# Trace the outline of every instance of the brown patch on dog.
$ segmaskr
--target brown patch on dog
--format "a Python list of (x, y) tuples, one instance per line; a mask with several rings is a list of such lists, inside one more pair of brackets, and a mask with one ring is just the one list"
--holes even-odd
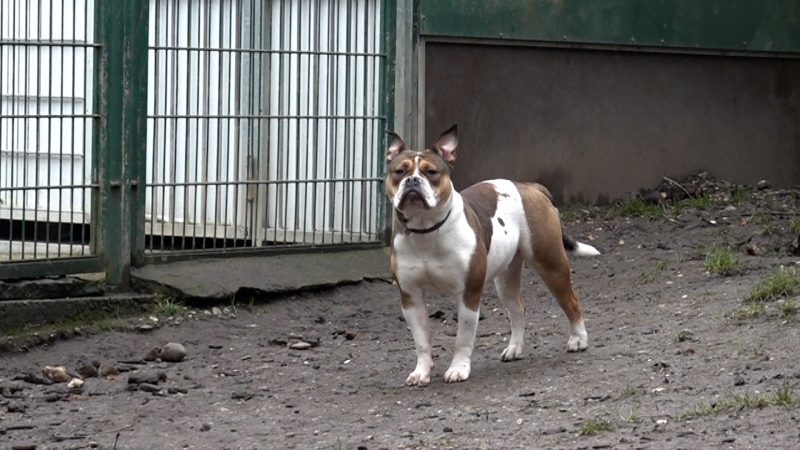
[(495, 214), (498, 201), (498, 194), (493, 184), (482, 182), (471, 186), (460, 193), (465, 201), (474, 212), (481, 228), (475, 230), (477, 234), (481, 234), (486, 247), (487, 255), (490, 248), (493, 234), (493, 227), (491, 219)]
[(465, 214), (469, 225), (475, 231), (476, 237), (476, 241), (475, 249), (471, 257), (465, 283), (464, 302), (466, 307), (473, 311), (478, 311), (485, 280), (488, 248), (483, 239), (483, 235), (478, 217), (474, 210), (467, 204), (465, 204)]
[(401, 302), (402, 308), (407, 310), (414, 306), (414, 303), (412, 297), (401, 289)]
[(527, 261), (537, 272), (555, 297), (571, 323), (575, 324), (582, 319), (577, 297), (571, 285), (569, 264), (563, 245), (561, 224), (558, 213), (548, 196), (549, 192), (540, 185), (532, 184), (515, 183), (522, 198), (523, 205), (530, 230), (535, 230), (535, 235), (531, 236), (531, 247), (533, 251), (532, 261)]

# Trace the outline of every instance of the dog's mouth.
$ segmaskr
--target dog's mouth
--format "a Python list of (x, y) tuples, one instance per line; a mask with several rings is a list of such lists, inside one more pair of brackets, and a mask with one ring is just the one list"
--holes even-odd
[(399, 206), (400, 210), (410, 206), (428, 208), (427, 202), (426, 202), (422, 193), (416, 189), (410, 188), (412, 189), (406, 189), (400, 199)]

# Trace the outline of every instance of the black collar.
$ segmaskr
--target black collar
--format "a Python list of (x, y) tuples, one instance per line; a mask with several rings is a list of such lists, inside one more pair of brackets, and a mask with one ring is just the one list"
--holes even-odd
[(422, 229), (416, 229), (407, 227), (406, 224), (408, 221), (399, 210), (395, 210), (398, 216), (398, 218), (403, 225), (403, 227), (407, 232), (421, 234), (425, 234), (430, 233), (437, 230), (443, 226), (446, 221), (449, 217), (452, 211), (452, 208), (442, 220), (432, 226), (428, 228)]

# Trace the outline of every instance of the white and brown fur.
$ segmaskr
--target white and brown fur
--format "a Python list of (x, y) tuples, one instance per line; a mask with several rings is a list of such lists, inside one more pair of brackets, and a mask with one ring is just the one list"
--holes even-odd
[(493, 281), (501, 300), (507, 309), (511, 324), (511, 339), (500, 357), (504, 362), (522, 358), (525, 323), (524, 304), (520, 291), (523, 262), (533, 267), (554, 295), (569, 320), (570, 328), (567, 351), (582, 351), (588, 347), (588, 337), (575, 292), (572, 287), (565, 248), (578, 255), (599, 255), (594, 247), (573, 241), (563, 234), (558, 212), (552, 204), (549, 192), (542, 185), (497, 179), (478, 183), (458, 193), (453, 187), (450, 176), (458, 145), (456, 125), (439, 137), (430, 149), (416, 151), (408, 149), (398, 135), (391, 133), (386, 154), (387, 167), (386, 192), (394, 208), (391, 265), (394, 277), (400, 289), (403, 315), (413, 335), (417, 358), (416, 368), (405, 380), (408, 385), (424, 385), (430, 382), (433, 362), (427, 309), (423, 297), (425, 291), (455, 296), (458, 303), (458, 326), (454, 356), (444, 378), (448, 382), (464, 381), (469, 377), (471, 356), (478, 323), (481, 296), (485, 283)]

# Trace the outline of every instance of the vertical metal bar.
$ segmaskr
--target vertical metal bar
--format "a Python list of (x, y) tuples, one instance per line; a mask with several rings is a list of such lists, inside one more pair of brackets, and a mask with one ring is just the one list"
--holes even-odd
[[(39, 245), (38, 226), (39, 201), (40, 185), (40, 160), (41, 143), (40, 139), (41, 133), (42, 120), (39, 116), (41, 115), (41, 70), (36, 70), (36, 81), (34, 97), (36, 104), (36, 116), (33, 120), (35, 125), (35, 131), (34, 142), (35, 140), (34, 185), (33, 228), (32, 230), (33, 246), (33, 258), (37, 258)], [(42, 41), (41, 31), (42, 25), (42, 0), (37, 0), (37, 19), (36, 34), (37, 40)], [(36, 46), (36, 66), (41, 67), (41, 56), (42, 44)]]
[[(218, 221), (220, 217), (220, 211), (222, 200), (219, 193), (222, 186), (222, 160), (221, 156), (222, 146), (222, 138), (223, 118), (217, 116), (217, 144), (215, 153), (216, 163), (215, 193), (214, 212), (214, 224), (212, 238), (213, 241), (212, 248), (216, 248)], [(223, 108), (223, 63), (225, 54), (224, 49), (223, 33), (224, 27), (224, 5), (220, 5), (219, 32), (218, 40), (219, 44), (219, 65), (217, 69), (218, 87), (217, 115), (221, 116)]]
[[(397, 55), (396, 50), (397, 0), (384, 0), (382, 16), (382, 47), (386, 57), (382, 58), (381, 71), (381, 91), (380, 114), (383, 118), (384, 129), (391, 130), (395, 127), (394, 119), (395, 113), (395, 67)], [(388, 201), (384, 199), (380, 202), (383, 207), (383, 213), (379, 215), (383, 220), (383, 227), (384, 243), (388, 245), (391, 237), (391, 210), (388, 206)], [(380, 145), (378, 149), (378, 173), (383, 174), (383, 158), (380, 156), (388, 144), (386, 133), (381, 133)], [(413, 10), (405, 14), (417, 14)]]
[[(313, 145), (314, 153), (312, 178), (316, 178), (319, 173), (320, 158), (319, 157), (319, 147), (321, 143), (320, 134), (320, 124), (321, 120), (317, 117), (320, 115), (320, 104), (319, 93), (313, 96), (313, 107), (310, 111), (315, 115), (314, 126), (315, 131)], [(311, 225), (312, 232), (311, 241), (312, 245), (316, 245), (317, 215), (317, 201), (318, 181), (313, 181), (312, 186), (311, 213), (312, 214)], [(319, 53), (321, 50), (322, 21), (321, 14), (321, 0), (316, 3), (315, 19), (316, 41), (313, 49)], [(317, 54), (314, 59), (315, 63), (314, 68), (314, 82), (312, 86), (315, 90), (319, 90), (321, 86), (320, 79), (320, 68), (323, 56), (321, 54)]]
[[(172, 143), (169, 150), (171, 155), (170, 162), (171, 167), (170, 172), (169, 182), (173, 183), (177, 182), (178, 132), (180, 118), (179, 115), (179, 100), (181, 96), (179, 77), (180, 58), (182, 50), (174, 50), (172, 57), (173, 61), (172, 72), (173, 85), (170, 104), (173, 117), (173, 123), (171, 131)], [(176, 245), (175, 243), (176, 235), (175, 229), (177, 204), (176, 203), (178, 187), (173, 184), (170, 189), (170, 248), (174, 250)], [(174, 27), (171, 34), (173, 43), (176, 47), (180, 47), (181, 2), (175, 2)]]
[[(280, 180), (283, 178), (281, 173), (284, 147), (283, 138), (283, 119), (276, 118), (277, 130), (277, 142), (275, 150), (275, 179)], [(275, 196), (275, 217), (273, 225), (273, 242), (278, 243), (278, 229), (281, 225), (280, 214), (280, 208), (283, 203), (281, 200), (281, 194), (284, 188), (282, 184), (274, 184)], [(277, 63), (278, 79), (278, 87), (277, 91), (278, 99), (278, 106), (277, 113), (280, 115), (284, 114), (283, 105), (283, 60), (286, 55), (283, 53), (278, 53)], [(284, 25), (286, 18), (286, 10), (284, 0), (281, 0), (278, 12), (278, 50), (285, 50)]]
[[(52, 141), (51, 137), (53, 120), (52, 115), (53, 104), (55, 96), (53, 94), (53, 58), (54, 46), (50, 45), (48, 53), (48, 62), (47, 81), (48, 85), (47, 94), (48, 109), (47, 128), (47, 169), (46, 186), (48, 186), (45, 192), (46, 196), (45, 200), (46, 204), (45, 233), (45, 259), (50, 259), (50, 230), (51, 226), (50, 217), (51, 188), (52, 184), (51, 176), (52, 168)], [(49, 10), (50, 14), (48, 35), (51, 42), (56, 40), (53, 34), (53, 22), (54, 18), (53, 9), (53, 0), (49, 0)], [(60, 219), (57, 224), (60, 228)], [(64, 119), (58, 119), (59, 123)]]
[[(90, 163), (85, 151), (88, 146), (86, 129), (93, 119), (85, 117), (90, 110), (89, 99), (85, 98), (82, 110), (84, 117), (78, 120), (83, 130), (82, 149), (81, 179), (79, 184), (84, 184), (87, 180), (86, 165)], [(80, 194), (83, 212), (91, 208), (87, 203), (93, 200), (87, 200), (87, 197), (96, 197), (99, 193), (81, 187)], [(84, 47), (83, 51), (84, 61), (84, 84), (83, 88), (85, 96), (88, 92), (89, 75), (90, 71), (88, 63), (88, 49)], [(72, 66), (71, 95), (76, 97), (76, 81), (77, 65), (76, 61), (77, 49), (72, 50)], [(69, 228), (69, 254), (73, 255), (75, 244), (75, 224), (71, 217)], [(85, 255), (86, 226), (82, 217), (79, 224), (81, 237), (80, 255)], [(88, 14), (84, 19), (84, 32), (83, 37), (87, 42), (89, 36), (88, 32), (90, 20)], [(75, 149), (76, 142), (73, 135), (70, 144), (71, 161), (76, 162)], [(77, 41), (77, 23), (76, 14), (73, 14), (73, 39)], [(70, 188), (70, 205), (74, 205), (75, 188)], [(75, 172), (73, 168), (70, 172), (71, 185), (75, 185)], [(75, 129), (76, 118), (70, 119), (70, 125)], [(88, 13), (88, 0), (84, 0), (84, 10)], [(77, 11), (77, 0), (73, 0), (73, 11)], [(93, 145), (92, 159), (95, 160), (96, 149)], [(74, 114), (76, 108), (74, 102), (71, 108)], [(91, 213), (92, 221), (97, 216)], [(92, 108), (92, 112), (96, 109)]]
[[(204, 119), (205, 127), (204, 152), (204, 170), (203, 181), (209, 181), (209, 159), (211, 118)], [(201, 248), (205, 250), (208, 230), (208, 193), (210, 189), (204, 185), (202, 192), (203, 205), (201, 215), (202, 213), (203, 235)], [(211, 61), (211, 54), (209, 53), (206, 59), (206, 64), (204, 70), (204, 83), (206, 86), (206, 101), (204, 109), (204, 114), (209, 114), (211, 105), (210, 101), (211, 79), (210, 81)], [(206, 47), (210, 48), (211, 36), (211, 7), (210, 0), (206, 0), (205, 4), (207, 13), (205, 36)]]
[[(16, 97), (17, 63), (16, 59), (17, 47), (12, 45), (11, 48), (11, 96), (10, 121), (11, 125), (10, 136), (10, 187), (15, 187), (16, 172), (15, 168), (16, 164), (15, 136), (16, 120), (15, 116), (16, 112), (16, 105), (14, 101)], [(9, 260), (14, 259), (13, 255), (14, 239), (14, 217), (15, 195), (16, 191), (11, 190), (9, 195), (10, 199), (9, 246), (8, 256)], [(14, 0), (12, 4), (11, 25), (11, 34), (12, 38), (16, 38), (17, 34), (16, 25), (16, 13), (17, 1)]]
[(101, 210), (96, 225), (92, 228), (96, 235), (106, 268), (106, 282), (124, 289), (129, 285), (130, 267), (132, 251), (132, 218), (137, 212), (130, 186), (132, 177), (138, 180), (136, 153), (140, 153), (144, 142), (141, 137), (146, 119), (145, 97), (147, 67), (146, 62), (147, 48), (148, 6), (122, 0), (107, 0), (95, 5), (95, 29), (102, 46), (95, 76), (97, 109), (100, 116), (100, 126), (94, 127), (94, 146), (99, 164), (94, 172), (100, 185), (100, 198), (92, 202)]
[[(159, 148), (159, 140), (158, 142), (160, 118), (152, 117), (152, 124), (153, 134), (150, 153), (151, 163), (149, 178), (154, 185), (159, 181), (157, 177), (160, 165), (158, 160)], [(161, 50), (152, 49), (153, 75), (152, 115), (156, 117), (159, 113), (159, 98), (166, 95), (160, 93), (160, 81), (161, 77), (159, 75)], [(155, 248), (155, 241), (156, 233), (155, 228), (158, 221), (158, 188), (154, 186), (148, 186), (150, 194), (150, 229), (148, 249), (152, 252)], [(154, 26), (155, 26), (153, 47), (161, 45), (161, 0), (155, 0)]]
[[(231, 181), (235, 181), (235, 173), (233, 179), (231, 176), (231, 165), (236, 168), (236, 162), (231, 163), (231, 134), (232, 124), (236, 120), (231, 116), (236, 112), (231, 109), (231, 93), (230, 84), (234, 77), (233, 66), (234, 54), (231, 50), (233, 46), (233, 33), (234, 11), (232, 6), (229, 6), (229, 10), (227, 32), (228, 33), (226, 51), (228, 55), (227, 68), (227, 74), (228, 86), (226, 86), (226, 111), (227, 119), (225, 120), (226, 128), (226, 143), (225, 147), (226, 151), (225, 190), (225, 219), (223, 223), (223, 249), (226, 249), (228, 245), (228, 211), (231, 206), (230, 202)], [(232, 217), (231, 223), (233, 227), (235, 242), (235, 232), (236, 218)]]
[[(4, 78), (5, 73), (4, 68), (6, 50), (5, 46), (0, 45), (0, 98), (3, 96), (5, 87)], [(0, 118), (0, 175), (3, 175), (2, 147), (6, 118)], [(6, 8), (0, 8), (0, 36), (5, 36), (5, 31), (4, 27), (5, 21)], [(0, 100), (0, 115), (5, 116), (5, 110), (3, 104)], [(13, 217), (9, 217), (9, 233), (13, 227)], [(0, 182), (0, 201), (3, 197), (3, 186)], [(8, 244), (9, 252), (13, 244), (9, 238)], [(9, 97), (13, 99), (13, 91)], [(9, 153), (13, 158), (13, 153), (9, 152)], [(10, 70), (14, 70), (13, 65)], [(13, 72), (12, 73), (11, 77), (13, 80)], [(9, 191), (11, 194), (13, 191)]]
[[(28, 211), (27, 201), (28, 195), (28, 160), (29, 148), (28, 150), (29, 92), (28, 86), (29, 76), (28, 70), (30, 63), (29, 56), (29, 48), (24, 45), (23, 50), (24, 61), (23, 66), (23, 93), (22, 97), (23, 101), (23, 111), (22, 150), (23, 164), (22, 177), (23, 175), (22, 185), (24, 188), (22, 192), (21, 249), (21, 259), (25, 259), (25, 251), (28, 244), (26, 234), (26, 218)], [(29, 8), (29, 2), (25, 2), (25, 6), (23, 20), (25, 21), (24, 26), (24, 35), (26, 39), (30, 36), (29, 23), (28, 19), (30, 15)]]
[[(229, 103), (229, 107), (233, 105), (233, 113), (235, 117), (233, 121), (234, 126), (232, 143), (234, 155), (233, 176), (234, 185), (232, 225), (233, 225), (233, 247), (237, 246), (239, 222), (238, 218), (239, 212), (239, 191), (241, 176), (241, 156), (240, 139), (241, 119), (239, 119), (240, 108), (239, 103), (241, 96), (241, 77), (239, 77), (241, 65), (241, 52), (232, 52), (232, 56), (235, 63), (231, 67), (232, 77), (229, 79), (236, 80), (233, 96), (233, 101)], [(231, 48), (235, 49), (240, 46), (239, 39), (240, 33), (234, 33), (234, 25), (240, 25), (235, 27), (238, 31), (241, 27), (241, 22), (236, 19), (240, 17), (241, 9), (241, 0), (231, 3), (230, 34), (231, 32)]]
[(185, 95), (178, 98), (183, 98), (186, 103), (185, 109), (187, 117), (183, 120), (185, 131), (183, 159), (184, 172), (183, 175), (184, 186), (182, 189), (183, 214), (182, 223), (182, 229), (180, 239), (180, 246), (181, 250), (185, 250), (188, 201), (188, 192), (190, 188), (189, 170), (190, 160), (189, 148), (191, 139), (191, 121), (190, 117), (192, 113), (191, 108), (192, 70), (192, 9), (193, 1), (188, 1), (187, 6), (186, 31), (186, 54)]

